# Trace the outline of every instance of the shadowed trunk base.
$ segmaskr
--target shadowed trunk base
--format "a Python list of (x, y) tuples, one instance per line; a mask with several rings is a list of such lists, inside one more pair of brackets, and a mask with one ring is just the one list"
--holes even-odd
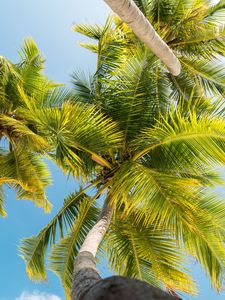
[(83, 294), (87, 292), (95, 283), (101, 280), (101, 278), (96, 267), (95, 257), (90, 253), (86, 251), (84, 252), (79, 253), (75, 261), (73, 279), (71, 298), (73, 300), (78, 300), (82, 299)]
[(114, 276), (104, 279), (100, 280), (93, 285), (79, 300), (178, 300), (178, 298), (168, 294), (142, 281), (134, 279), (127, 278), (120, 276)]
[(105, 279), (101, 279), (96, 267), (95, 258), (90, 252), (85, 251), (80, 253), (79, 253), (75, 261), (74, 270), (74, 278), (71, 296), (72, 300), (179, 300), (179, 298), (171, 295), (145, 282), (135, 279), (119, 276), (113, 276)]

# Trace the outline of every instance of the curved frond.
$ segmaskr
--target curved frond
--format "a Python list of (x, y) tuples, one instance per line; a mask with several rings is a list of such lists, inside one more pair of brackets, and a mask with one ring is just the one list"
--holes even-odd
[(16, 94), (16, 89), (17, 85), (22, 83), (22, 79), (18, 72), (16, 70), (14, 65), (4, 57), (0, 56), (0, 104), (0, 108), (1, 112), (5, 112), (6, 110), (11, 108), (11, 106), (17, 104), (18, 100), (18, 98)]
[(74, 31), (83, 35), (87, 37), (95, 40), (99, 40), (101, 37), (105, 27), (97, 25), (83, 24), (75, 24), (72, 29)]
[(210, 279), (212, 285), (217, 291), (221, 291), (224, 283), (225, 265), (225, 256), (224, 237), (225, 229), (224, 225), (225, 215), (225, 204), (223, 199), (220, 199), (219, 195), (202, 192), (201, 199), (199, 203), (199, 211), (194, 212), (194, 219), (198, 220), (196, 228), (188, 226), (183, 226), (183, 233), (184, 245), (188, 253), (197, 259), (206, 272)]
[[(196, 178), (184, 177), (183, 178), (176, 174), (166, 174), (150, 168), (147, 168), (135, 162), (128, 162), (123, 164), (123, 165), (114, 177), (110, 192), (111, 201), (117, 205), (117, 207), (123, 207), (124, 213), (125, 215), (129, 215), (137, 209), (140, 209), (140, 214), (139, 218), (143, 220), (143, 212), (147, 211), (151, 212), (151, 222), (157, 223), (168, 228), (173, 222), (175, 216), (186, 217), (188, 217), (188, 213), (196, 209), (197, 192), (202, 182)], [(186, 192), (184, 195), (184, 188)]]
[(52, 82), (45, 77), (42, 72), (44, 65), (44, 59), (41, 53), (36, 44), (32, 38), (24, 39), (24, 43), (19, 52), (21, 59), (21, 61), (14, 66), (20, 75), (23, 82), (23, 87), (25, 91), (29, 94), (40, 94), (58, 85)]
[[(115, 72), (113, 77), (108, 79), (106, 78), (103, 82), (105, 85), (105, 89), (102, 89), (99, 101), (102, 108), (108, 114), (119, 124), (121, 129), (124, 133), (124, 139), (127, 141), (131, 140), (135, 135), (139, 133), (140, 129), (155, 122), (155, 120), (160, 113), (164, 113), (168, 108), (169, 103), (168, 98), (170, 94), (170, 84), (167, 77), (164, 77), (158, 65), (154, 63), (154, 57), (148, 53), (145, 49), (139, 49), (117, 72)], [(149, 64), (152, 64), (152, 68), (149, 70)]]
[(20, 67), (24, 68), (25, 69), (31, 67), (31, 66), (36, 68), (39, 71), (43, 69), (43, 66), (44, 60), (39, 49), (38, 48), (35, 42), (32, 38), (28, 38), (26, 39), (25, 39), (20, 51), (19, 52), (21, 58)]
[(93, 95), (93, 76), (89, 75), (87, 78), (84, 73), (78, 72), (74, 72), (72, 76), (72, 81), (74, 88), (75, 93), (79, 98), (79, 100), (88, 103), (92, 103), (94, 102)]
[(3, 218), (4, 217), (6, 216), (6, 212), (4, 208), (4, 199), (5, 201), (4, 197), (5, 199), (4, 195), (5, 197), (4, 192), (2, 186), (0, 186), (0, 214)]
[[(221, 10), (224, 11), (225, 7), (225, 1), (223, 0), (218, 1), (215, 5), (210, 6), (207, 10), (205, 16), (206, 18), (210, 18), (211, 16), (211, 18), (215, 17), (214, 14), (215, 14), (221, 11)], [(217, 18), (219, 17), (217, 16), (216, 16)], [(215, 3), (214, 0), (213, 2)]]
[(217, 61), (212, 59), (210, 60), (189, 59), (182, 58), (181, 61), (185, 71), (192, 75), (196, 77), (196, 83), (200, 85), (205, 92), (205, 93), (209, 93), (213, 95), (217, 95), (220, 88), (224, 89), (225, 85), (225, 77), (224, 66), (220, 63)]
[[(38, 280), (43, 280), (46, 278), (45, 263), (44, 259), (47, 250), (49, 246), (56, 243), (56, 241), (59, 237), (63, 238), (67, 231), (73, 228), (74, 223), (77, 219), (79, 215), (79, 207), (83, 208), (88, 206), (90, 208), (94, 200), (100, 195), (102, 191), (98, 192), (95, 197), (91, 199), (88, 195), (85, 194), (85, 190), (91, 187), (91, 185), (86, 188), (76, 193), (73, 193), (66, 198), (63, 206), (50, 223), (43, 228), (37, 235), (23, 240), (19, 249), (22, 257), (26, 264), (26, 269), (28, 274), (31, 279)], [(95, 213), (97, 208), (93, 208)]]
[[(49, 143), (53, 146), (56, 152), (56, 160), (60, 165), (71, 164), (74, 168), (74, 173), (85, 172), (85, 166), (79, 153), (84, 154), (90, 158), (94, 156), (99, 158), (103, 165), (104, 165), (111, 169), (110, 163), (105, 160), (102, 156), (110, 150), (117, 149), (120, 145), (122, 135), (118, 128), (117, 124), (107, 117), (93, 106), (87, 105), (80, 103), (65, 102), (60, 110), (53, 108), (44, 108), (42, 109), (34, 108), (29, 111), (27, 118), (32, 121), (37, 125), (38, 131), (43, 132), (48, 139)], [(97, 154), (101, 152), (101, 157)]]
[(29, 124), (26, 124), (26, 121), (22, 120), (18, 120), (12, 117), (10, 117), (6, 115), (0, 114), (0, 123), (3, 128), (2, 133), (7, 135), (10, 134), (9, 139), (11, 143), (15, 142), (15, 144), (19, 137), (21, 145), (24, 142), (29, 149), (34, 149), (32, 150), (40, 151), (43, 149), (47, 149), (49, 146), (47, 140), (43, 137), (37, 134), (29, 128)]
[(108, 234), (107, 240), (109, 255), (110, 259), (109, 259), (111, 268), (121, 275), (138, 278), (161, 288), (181, 291), (192, 294), (196, 293), (195, 286), (190, 276), (185, 268), (185, 259), (178, 242), (169, 231), (159, 229), (150, 225), (143, 227), (133, 225), (133, 221), (129, 218), (125, 220), (117, 218), (117, 222), (112, 227), (112, 228)]
[[(224, 163), (224, 159), (225, 125), (224, 118), (208, 115), (206, 113), (198, 117), (195, 112), (190, 112), (187, 117), (183, 117), (179, 109), (173, 114), (172, 112), (167, 119), (163, 118), (153, 127), (148, 129), (144, 129), (142, 133), (134, 142), (133, 144), (136, 148), (137, 153), (133, 158), (134, 161), (157, 148), (166, 148), (170, 147), (170, 150), (175, 154), (176, 149), (171, 150), (171, 145), (183, 146), (187, 152), (188, 150), (189, 156), (194, 154), (197, 150), (199, 160), (205, 161), (206, 165), (210, 162)], [(139, 149), (140, 145), (143, 149)]]
[(50, 205), (45, 195), (45, 187), (51, 183), (50, 175), (45, 163), (41, 160), (39, 156), (18, 147), (15, 150), (8, 153), (0, 156), (0, 163), (1, 169), (0, 180), (1, 184), (8, 184), (19, 189), (18, 198), (21, 199), (23, 194), (26, 194), (26, 198), (34, 202), (37, 206), (42, 207), (48, 212), (50, 208), (49, 205)]

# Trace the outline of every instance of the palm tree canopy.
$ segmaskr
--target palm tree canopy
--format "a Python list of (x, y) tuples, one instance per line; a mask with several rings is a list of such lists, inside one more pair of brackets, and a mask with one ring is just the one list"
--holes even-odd
[(111, 8), (121, 19), (123, 21), (130, 27), (139, 39), (140, 41), (144, 42), (155, 55), (163, 62), (164, 62), (170, 72), (175, 76), (179, 75), (181, 70), (181, 66), (179, 61), (173, 52), (157, 33), (149, 21), (133, 0), (104, 0)]
[(62, 208), (49, 224), (37, 235), (23, 241), (21, 251), (30, 277), (38, 280), (46, 278), (44, 258), (50, 245), (51, 247), (49, 267), (59, 276), (69, 299), (74, 260), (87, 233), (95, 223), (98, 213), (95, 201), (100, 197), (110, 197), (114, 212), (112, 225), (100, 248), (99, 255), (103, 249), (109, 259), (110, 267), (117, 273), (142, 279), (162, 288), (196, 294), (196, 289), (187, 267), (187, 256), (191, 256), (198, 261), (208, 274), (212, 285), (218, 290), (222, 288), (225, 272), (225, 254), (224, 241), (225, 203), (215, 192), (214, 187), (222, 182), (218, 166), (224, 165), (225, 149), (224, 67), (220, 62), (224, 46), (224, 6), (222, 1), (215, 6), (208, 1), (167, 0), (163, 1), (145, 0), (147, 1), (135, 1), (157, 30), (171, 46), (182, 63), (182, 74), (176, 78), (167, 72), (159, 60), (142, 44), (138, 41), (128, 27), (116, 17), (109, 17), (104, 26), (77, 25), (74, 29), (97, 42), (81, 44), (98, 55), (97, 68), (95, 75), (87, 77), (77, 74), (73, 75), (74, 91), (60, 109), (53, 108), (41, 109), (33, 104), (30, 118), (37, 123), (38, 132), (46, 132), (44, 137), (56, 150), (56, 160), (66, 171), (83, 180), (81, 190), (71, 195), (66, 199)]
[[(0, 155), (0, 166), (1, 170), (0, 175), (1, 194), (0, 201), (0, 211), (1, 215), (5, 215), (4, 206), (4, 200), (3, 185), (7, 185), (14, 188), (18, 199), (28, 199), (35, 202), (36, 205), (44, 207), (45, 211), (49, 211), (50, 204), (45, 195), (45, 187), (51, 183), (50, 174), (45, 163), (41, 158), (42, 154), (49, 149), (49, 142), (38, 134), (34, 123), (30, 122), (26, 116), (30, 114), (30, 106), (36, 102), (39, 106), (52, 105), (51, 101), (51, 96), (56, 90), (57, 84), (50, 81), (43, 75), (44, 60), (35, 42), (31, 39), (26, 39), (20, 53), (20, 61), (14, 64), (5, 58), (0, 56)], [(29, 102), (25, 100), (29, 94)]]
[[(220, 61), (224, 55), (224, 1), (219, 1), (218, 5), (213, 5), (214, 1), (198, 0), (200, 1), (184, 0), (162, 0), (164, 1), (149, 0), (145, 1), (139, 0), (134, 1), (154, 27), (154, 28), (174, 52), (181, 62), (182, 70), (180, 76), (175, 77), (168, 73), (162, 63), (153, 54), (148, 48), (142, 47), (145, 52), (143, 68), (148, 68), (148, 83), (154, 91), (152, 94), (160, 98), (172, 98), (178, 101), (181, 96), (187, 100), (192, 92), (194, 87), (196, 96), (206, 96), (218, 94), (222, 97), (225, 85), (224, 72), (224, 68)], [(118, 17), (110, 17), (104, 26), (94, 25), (75, 25), (74, 30), (90, 38), (95, 40), (95, 43), (82, 43), (80, 44), (95, 53), (99, 54), (97, 75), (101, 76), (112, 76), (112, 71), (119, 65), (124, 63), (140, 49), (140, 42), (125, 24)]]

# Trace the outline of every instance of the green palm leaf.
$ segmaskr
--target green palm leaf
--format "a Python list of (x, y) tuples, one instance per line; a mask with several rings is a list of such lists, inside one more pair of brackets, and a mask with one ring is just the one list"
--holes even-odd
[[(168, 105), (168, 97), (170, 93), (169, 86), (170, 84), (166, 78), (162, 76), (161, 72), (157, 64), (149, 70), (147, 66), (155, 61), (151, 54), (140, 48), (127, 63), (119, 70), (114, 72), (113, 78), (105, 79), (103, 82), (107, 87), (101, 94), (102, 103), (101, 104), (103, 109), (117, 121), (124, 133), (124, 139), (129, 141), (131, 139), (145, 126), (154, 123), (155, 118), (161, 113), (166, 112)], [(152, 77), (153, 73), (158, 73), (157, 77)]]
[[(172, 112), (167, 119), (161, 119), (153, 128), (145, 129), (135, 141), (133, 145), (138, 149), (138, 144), (145, 148), (139, 152), (134, 156), (133, 160), (137, 160), (154, 149), (162, 147), (166, 149), (172, 145), (183, 145), (190, 155), (194, 155), (194, 151), (198, 151), (199, 159), (203, 160), (207, 164), (210, 162), (224, 163), (224, 158), (223, 154), (224, 150), (224, 135), (225, 125), (223, 117), (212, 117), (206, 113), (198, 117), (195, 112), (190, 112), (188, 117), (184, 118), (179, 110), (177, 110), (174, 116)], [(172, 151), (176, 151), (175, 147)]]
[(96, 109), (96, 107), (79, 103), (65, 102), (60, 110), (53, 108), (46, 108), (42, 109), (34, 108), (29, 113), (28, 118), (37, 124), (38, 131), (44, 132), (49, 142), (56, 150), (56, 159), (59, 164), (64, 165), (69, 163), (75, 166), (79, 175), (79, 169), (82, 173), (82, 161), (79, 152), (86, 153), (89, 157), (94, 156), (99, 157), (99, 160), (110, 168), (110, 163), (106, 161), (103, 157), (98, 156), (98, 152), (101, 151), (102, 155), (110, 149), (115, 149), (119, 147), (122, 136), (118, 128), (117, 124)]
[(50, 204), (47, 199), (45, 195), (45, 187), (51, 183), (50, 175), (48, 170), (45, 164), (41, 161), (39, 157), (22, 149), (17, 148), (17, 149), (6, 154), (0, 156), (0, 163), (1, 169), (0, 180), (1, 184), (8, 184), (17, 188), (18, 190), (18, 199), (23, 198), (22, 195), (26, 194), (26, 198), (34, 202), (38, 207), (44, 207), (46, 212), (49, 212)]
[(4, 192), (2, 186), (0, 186), (0, 214), (3, 218), (4, 217), (6, 216), (6, 212), (4, 208), (4, 197), (5, 199), (4, 194)]
[[(130, 162), (130, 163), (124, 163), (113, 179), (113, 183), (110, 192), (111, 201), (120, 207), (123, 207), (124, 213), (129, 215), (135, 210), (139, 208), (140, 210), (140, 214), (139, 218), (143, 221), (144, 212), (148, 210), (151, 211), (151, 220), (147, 221), (154, 223), (158, 222), (161, 226), (168, 228), (170, 224), (172, 227), (175, 215), (183, 217), (196, 208), (196, 192), (201, 185), (201, 181), (195, 178), (181, 177), (169, 174), (164, 174), (155, 170), (145, 167), (137, 163)], [(183, 192), (185, 186), (187, 190), (186, 195)], [(189, 199), (193, 199), (193, 202), (190, 202)]]
[(192, 229), (187, 226), (184, 226), (183, 230), (183, 234), (185, 247), (188, 253), (189, 253), (199, 261), (201, 265), (206, 271), (210, 278), (212, 286), (218, 290), (216, 291), (221, 291), (224, 281), (224, 276), (225, 266), (224, 262), (225, 257), (224, 240), (224, 229), (225, 205), (223, 200), (217, 195), (212, 195), (203, 193), (201, 201), (199, 203), (199, 212), (195, 212), (194, 219), (198, 219), (198, 225), (196, 229)]
[(23, 86), (25, 91), (30, 94), (37, 93), (41, 93), (45, 90), (47, 90), (58, 85), (47, 79), (42, 73), (44, 65), (44, 59), (41, 53), (33, 39), (30, 38), (25, 40), (23, 45), (19, 53), (22, 60), (15, 66), (23, 81)]
[(118, 273), (123, 276), (134, 277), (149, 282), (158, 287), (178, 290), (190, 293), (196, 293), (195, 288), (190, 276), (186, 272), (185, 267), (185, 260), (181, 250), (178, 245), (178, 242), (169, 231), (158, 229), (151, 225), (143, 227), (132, 225), (132, 220), (126, 218), (126, 222), (124, 219), (118, 219), (117, 223), (113, 225), (111, 230), (108, 235), (107, 241), (111, 267)]
[[(44, 136), (37, 132), (37, 128), (34, 123), (29, 121), (28, 115), (31, 104), (36, 103), (39, 107), (45, 104), (49, 101), (49, 96), (51, 94), (53, 99), (53, 87), (58, 85), (49, 81), (42, 73), (44, 60), (35, 42), (31, 39), (26, 39), (20, 51), (20, 61), (14, 64), (2, 57), (0, 59), (0, 137), (1, 143), (5, 138), (6, 142), (5, 151), (0, 153), (0, 163), (1, 167), (0, 180), (2, 185), (6, 184), (16, 189), (18, 199), (26, 198), (32, 201), (38, 206), (43, 206), (47, 213), (50, 208), (50, 204), (45, 195), (45, 189), (51, 182), (49, 173), (47, 167), (40, 158), (40, 154), (50, 150), (48, 142)], [(44, 100), (43, 95), (48, 95)]]
[(79, 72), (74, 72), (72, 76), (72, 82), (74, 86), (74, 90), (76, 95), (79, 97), (79, 101), (80, 100), (87, 103), (92, 103), (94, 102), (93, 95), (93, 78), (91, 75), (88, 77), (86, 77), (84, 73)]
[(20, 141), (26, 143), (29, 148), (33, 148), (37, 151), (39, 151), (48, 147), (49, 147), (47, 140), (34, 132), (28, 127), (31, 124), (25, 124), (27, 123), (23, 120), (16, 120), (15, 118), (0, 114), (0, 125), (4, 127), (3, 132), (7, 134), (10, 129), (10, 135), (9, 139), (10, 139), (12, 144), (19, 137), (20, 137)]
[[(89, 189), (93, 184), (86, 188), (76, 193), (73, 193), (66, 198), (63, 206), (50, 223), (41, 230), (38, 235), (28, 238), (24, 239), (21, 244), (20, 249), (21, 256), (25, 260), (26, 264), (26, 269), (28, 274), (30, 278), (38, 281), (46, 278), (45, 264), (44, 257), (47, 251), (49, 245), (55, 244), (57, 239), (61, 237), (62, 239), (68, 230), (75, 230), (74, 223), (79, 224), (76, 226), (81, 226), (84, 224), (80, 221), (80, 218), (86, 218), (84, 207), (91, 209), (90, 211), (92, 216), (95, 216), (96, 212), (96, 208), (91, 206), (91, 205), (96, 198), (102, 194), (103, 190), (100, 190), (92, 200), (89, 196), (85, 194), (85, 190)], [(85, 215), (80, 215), (80, 209), (82, 209), (81, 213), (83, 212)], [(84, 235), (79, 235), (78, 241)], [(86, 221), (90, 225), (93, 221)], [(85, 230), (85, 227), (81, 230)], [(87, 210), (87, 215), (89, 215)], [(73, 253), (71, 251), (71, 256)]]
[(205, 92), (208, 91), (208, 93), (216, 94), (219, 91), (218, 87), (223, 87), (224, 89), (225, 84), (224, 71), (224, 67), (216, 61), (211, 59), (210, 61), (201, 59), (201, 60), (196, 59), (194, 60), (188, 60), (182, 57), (181, 62), (184, 68), (184, 70), (195, 76), (196, 76), (196, 82), (202, 87)]
[(222, 11), (220, 10), (224, 10), (225, 6), (225, 1), (223, 0), (218, 1), (215, 5), (213, 5), (207, 9), (206, 16), (206, 18), (209, 18), (214, 16), (214, 14), (217, 14), (215, 13)]

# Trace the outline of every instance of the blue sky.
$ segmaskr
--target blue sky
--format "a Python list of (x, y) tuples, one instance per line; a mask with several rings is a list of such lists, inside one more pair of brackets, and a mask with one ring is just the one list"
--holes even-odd
[[(17, 50), (22, 43), (24, 38), (31, 36), (33, 37), (46, 58), (46, 74), (52, 79), (65, 83), (69, 83), (70, 79), (70, 74), (75, 70), (81, 70), (90, 71), (94, 70), (95, 64), (95, 57), (86, 50), (78, 46), (78, 41), (82, 41), (83, 38), (70, 30), (71, 26), (74, 22), (91, 23), (99, 22), (103, 23), (109, 10), (102, 0), (41, 0), (37, 1), (31, 0), (1, 0), (0, 38), (1, 42), (0, 47), (0, 55), (4, 55), (12, 61), (16, 61), (18, 57)], [(48, 164), (53, 174), (54, 184), (47, 191), (49, 199), (53, 202), (54, 206), (50, 215), (45, 215), (42, 210), (37, 208), (31, 203), (27, 201), (16, 201), (13, 191), (7, 190), (7, 200), (6, 205), (8, 217), (4, 219), (0, 219), (0, 255), (1, 276), (0, 287), (0, 300), (64, 300), (63, 290), (57, 277), (53, 274), (49, 273), (48, 280), (45, 284), (37, 284), (33, 283), (27, 278), (23, 261), (18, 255), (17, 247), (21, 238), (35, 234), (48, 222), (57, 211), (61, 205), (65, 196), (76, 188), (76, 183), (72, 178), (67, 180), (59, 169), (52, 164)], [(210, 289), (210, 285), (203, 272), (197, 266), (193, 266), (193, 272), (200, 285), (200, 295), (194, 299), (202, 300), (220, 300), (224, 299), (224, 295), (217, 295)], [(101, 268), (105, 276), (108, 274), (106, 265)], [(184, 299), (193, 299), (189, 296)]]

